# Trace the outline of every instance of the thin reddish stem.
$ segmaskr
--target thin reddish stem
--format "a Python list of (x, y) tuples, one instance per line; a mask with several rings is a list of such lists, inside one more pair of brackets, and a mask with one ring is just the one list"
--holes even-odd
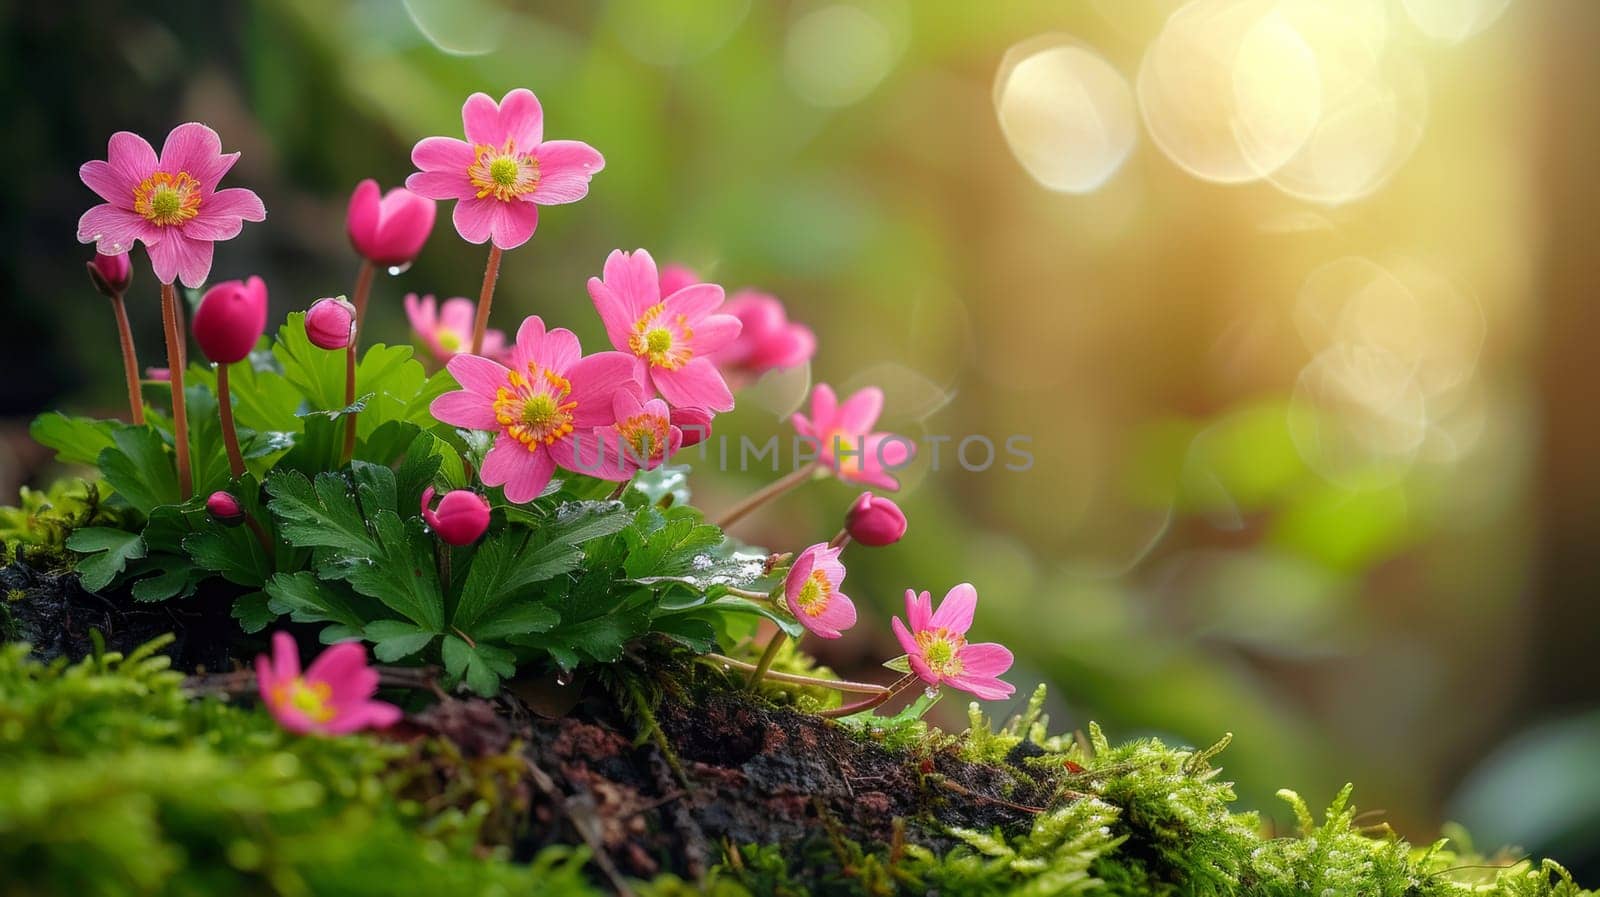
[(725, 529), (760, 507), (797, 487), (808, 480), (816, 470), (817, 464), (813, 462), (798, 469), (758, 491), (730, 509), (716, 522), (717, 526)]
[(856, 703), (818, 712), (817, 715), (827, 718), (839, 718), (853, 715), (873, 709), (885, 703), (901, 692), (917, 678), (914, 674), (907, 674), (890, 686), (882, 693)]
[(184, 369), (185, 361), (184, 332), (179, 319), (176, 290), (174, 284), (166, 283), (162, 285), (162, 310), (170, 377), (177, 473), (179, 482), (180, 500), (186, 501), (191, 497), (193, 490), (184, 384)]
[(145, 418), (140, 386), (139, 373), (136, 352), (122, 294), (119, 293), (111, 297), (111, 301), (118, 329), (129, 401), (131, 422), (135, 425), (144, 425)]
[[(359, 269), (352, 295), (352, 302), (355, 308), (354, 325), (346, 351), (346, 379), (345, 404), (347, 408), (354, 403), (355, 398), (358, 345), (375, 268), (370, 261), (363, 260)], [(341, 459), (347, 465), (352, 459), (357, 435), (357, 415), (351, 412), (347, 417)]]
[[(768, 670), (762, 677), (769, 681), (797, 685), (823, 687), (842, 692), (881, 695), (888, 691), (887, 687), (871, 683), (829, 679), (779, 672)], [(715, 653), (707, 653), (701, 657), (715, 663), (746, 672), (755, 671), (757, 665)]]
[(217, 397), (224, 444), (232, 475), (237, 480), (245, 474), (245, 467), (236, 431), (232, 409), (229, 379), (230, 364), (218, 364), (217, 369)]
[(499, 247), (491, 245), (477, 306), (471, 345), (471, 354), (477, 355), (481, 353), (488, 322), (492, 300), (499, 273), (502, 251)]

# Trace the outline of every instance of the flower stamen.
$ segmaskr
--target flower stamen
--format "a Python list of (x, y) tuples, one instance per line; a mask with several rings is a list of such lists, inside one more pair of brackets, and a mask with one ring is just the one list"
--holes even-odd
[(278, 706), (292, 708), (308, 719), (318, 723), (327, 723), (337, 715), (331, 702), (333, 689), (326, 681), (308, 682), (302, 677), (296, 677), (288, 681), (277, 684), (272, 690), (271, 699)]
[(200, 183), (186, 172), (180, 172), (175, 175), (157, 171), (148, 176), (134, 188), (134, 210), (148, 221), (159, 226), (168, 226), (181, 224), (195, 217), (198, 213), (201, 201)]
[(690, 344), (694, 334), (688, 325), (686, 315), (667, 316), (664, 303), (655, 303), (633, 324), (633, 331), (629, 338), (629, 348), (639, 357), (647, 359), (652, 366), (672, 370), (680, 368), (695, 356)]
[(578, 403), (567, 399), (571, 391), (570, 381), (553, 371), (529, 362), (526, 367), (527, 374), (512, 369), (508, 374), (507, 385), (498, 389), (492, 407), (497, 421), (511, 437), (534, 452), (541, 445), (547, 446), (574, 432), (573, 413)]
[(951, 633), (943, 627), (937, 629), (923, 630), (916, 633), (915, 637), (924, 661), (931, 672), (942, 678), (958, 676), (962, 673), (963, 665), (960, 656), (961, 649), (967, 644), (964, 636)]
[(477, 190), (476, 196), (480, 199), (492, 196), (499, 201), (511, 201), (533, 191), (541, 181), (538, 159), (528, 153), (517, 153), (513, 139), (508, 139), (501, 149), (481, 144), (474, 146), (474, 160), (467, 170), (469, 181)]

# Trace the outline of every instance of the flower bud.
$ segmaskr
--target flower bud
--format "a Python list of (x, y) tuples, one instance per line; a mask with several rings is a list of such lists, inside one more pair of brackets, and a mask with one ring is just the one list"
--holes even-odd
[(96, 253), (95, 258), (87, 264), (89, 276), (97, 291), (108, 298), (116, 298), (126, 291), (131, 281), (132, 269), (130, 258), (126, 252), (112, 255)]
[(236, 497), (227, 491), (218, 491), (211, 494), (206, 501), (207, 512), (211, 519), (224, 526), (233, 527), (239, 526), (245, 521), (246, 513), (242, 505)]
[(208, 359), (217, 364), (231, 364), (245, 359), (264, 333), (267, 317), (267, 289), (260, 277), (252, 277), (245, 281), (230, 281), (219, 283), (207, 290), (193, 316), (192, 327), (195, 339)]
[(355, 308), (342, 297), (321, 299), (311, 305), (305, 316), (305, 325), (308, 338), (313, 345), (326, 350), (344, 349), (349, 343), (354, 329)]
[(711, 436), (713, 413), (701, 408), (686, 407), (670, 409), (670, 423), (680, 429), (682, 433), (680, 448), (688, 448), (705, 440)]
[(347, 214), (347, 232), (355, 251), (375, 265), (384, 267), (406, 265), (414, 260), (431, 232), (435, 220), (436, 202), (400, 187), (380, 196), (380, 189), (376, 181), (367, 178), (358, 185), (351, 197)]
[(446, 493), (440, 500), (436, 509), (430, 508), (435, 492), (431, 486), (423, 491), (421, 502), (421, 515), (428, 527), (432, 529), (439, 539), (449, 545), (460, 546), (471, 544), (484, 534), (490, 522), (490, 509), (488, 501), (482, 496), (468, 490), (456, 490)]
[(145, 379), (157, 382), (169, 382), (171, 378), (171, 372), (169, 367), (156, 367), (152, 366), (145, 369)]
[(889, 498), (875, 496), (870, 492), (863, 492), (853, 504), (846, 515), (845, 530), (854, 541), (867, 546), (886, 546), (899, 541), (905, 534), (907, 527), (907, 519), (899, 507)]

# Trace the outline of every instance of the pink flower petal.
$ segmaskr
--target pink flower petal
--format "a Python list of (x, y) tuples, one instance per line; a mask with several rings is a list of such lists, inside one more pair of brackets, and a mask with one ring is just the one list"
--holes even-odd
[(918, 656), (921, 650), (916, 641), (914, 635), (897, 616), (891, 619), (891, 627), (903, 650), (910, 656)]
[(216, 132), (206, 125), (196, 122), (189, 122), (178, 126), (170, 132), (162, 148), (160, 163), (161, 170), (170, 174), (187, 173), (201, 184), (204, 191), (210, 192), (239, 158), (239, 153), (222, 153), (221, 141)]
[(116, 207), (110, 204), (98, 204), (85, 212), (78, 223), (78, 238), (81, 243), (95, 242), (99, 252), (113, 255), (130, 251), (138, 240), (150, 245), (161, 240), (162, 231), (134, 212)]
[(274, 632), (272, 639), (273, 670), (279, 680), (293, 679), (301, 674), (299, 651), (295, 640), (291, 634), (282, 630)]
[(809, 550), (801, 552), (794, 560), (785, 579), (784, 591), (786, 600), (790, 610), (797, 618), (803, 613), (799, 607), (797, 599), (802, 587), (814, 568), (816, 557), (816, 552)]
[[(365, 647), (359, 641), (343, 641), (330, 646), (323, 650), (306, 670), (306, 679), (310, 682), (325, 682), (336, 695), (348, 686), (348, 680), (360, 677), (360, 673), (367, 672)], [(376, 686), (376, 677), (374, 673), (372, 685)], [(372, 690), (368, 690), (365, 696), (370, 696)]]
[(1016, 691), (1013, 686), (998, 679), (972, 676), (964, 673), (946, 680), (951, 687), (968, 692), (982, 700), (1002, 700), (1010, 697)]
[(581, 344), (575, 334), (564, 328), (554, 328), (547, 331), (541, 318), (535, 315), (526, 317), (519, 328), (512, 352), (511, 368), (526, 373), (530, 364), (564, 375), (582, 356)]
[[(477, 200), (477, 191), (463, 171), (421, 171), (410, 174), (405, 181), (406, 188), (419, 196), (441, 201), (452, 200)], [(461, 225), (457, 222), (458, 231)]]
[(811, 421), (817, 435), (827, 432), (835, 427), (835, 417), (837, 409), (837, 401), (834, 391), (827, 383), (819, 383), (814, 388), (812, 394), (812, 412)]
[(499, 148), (510, 139), (518, 150), (527, 151), (537, 146), (542, 138), (542, 110), (535, 94), (524, 88), (517, 88), (507, 93), (498, 105), (487, 94), (475, 93), (468, 98), (462, 109), (464, 131), (469, 142)]
[(464, 389), (492, 401), (499, 389), (508, 383), (509, 369), (488, 358), (462, 353), (451, 358), (447, 365), (449, 372)]
[(324, 731), (330, 735), (341, 735), (368, 729), (385, 729), (399, 721), (403, 714), (401, 710), (394, 705), (378, 701), (366, 701), (351, 707), (343, 709), (336, 718), (324, 726)]
[(985, 678), (997, 677), (1008, 671), (1014, 662), (1014, 656), (1010, 650), (997, 643), (978, 643), (967, 645), (961, 649), (960, 658), (963, 668), (963, 675)]
[(731, 411), (734, 406), (734, 399), (721, 373), (709, 359), (698, 356), (676, 370), (655, 367), (650, 370), (651, 381), (664, 399), (673, 406), (702, 408), (717, 412)]
[(538, 220), (538, 206), (532, 202), (522, 201), (496, 202), (491, 200), (496, 210), (492, 236), (494, 245), (503, 250), (513, 249), (527, 242), (536, 231)]
[[(412, 162), (423, 172), (453, 173), (464, 183), (469, 183), (465, 173), (475, 160), (475, 152), (472, 145), (459, 139), (443, 136), (434, 136), (421, 139), (414, 145), (411, 155)], [(408, 188), (416, 192), (416, 188), (410, 186), (408, 181)]]
[(476, 306), (472, 300), (461, 297), (454, 297), (445, 301), (440, 308), (438, 319), (438, 325), (444, 328), (465, 333), (469, 333), (475, 324)]
[(740, 319), (731, 315), (721, 314), (711, 314), (700, 319), (698, 323), (692, 324), (693, 333), (692, 346), (696, 355), (710, 355), (734, 342), (738, 338), (742, 328)]
[(656, 264), (648, 252), (642, 249), (638, 249), (631, 253), (615, 250), (607, 257), (603, 271), (603, 281), (624, 304), (628, 313), (627, 317), (630, 325), (650, 307), (661, 300)]
[(603, 169), (605, 164), (602, 155), (584, 142), (568, 140), (552, 140), (539, 145), (533, 153), (539, 164), (539, 183), (531, 195), (534, 202), (541, 204), (558, 204), (575, 202), (586, 196), (592, 176)]
[(908, 620), (913, 630), (919, 632), (929, 628), (932, 615), (931, 604), (931, 594), (927, 591), (918, 592), (908, 589), (905, 596)]
[(129, 182), (122, 177), (106, 161), (94, 160), (85, 163), (79, 168), (80, 179), (103, 199), (118, 208), (131, 210), (133, 206), (133, 192), (139, 181)]
[(347, 207), (347, 233), (353, 244), (359, 246), (372, 244), (376, 240), (380, 216), (381, 191), (376, 181), (369, 178), (359, 182), (352, 194)]
[[(494, 199), (479, 199), (473, 196), (460, 198), (453, 210), (452, 221), (460, 236), (469, 243), (481, 244), (489, 240), (495, 228), (500, 202)], [(420, 177), (416, 173), (407, 179), (407, 188), (437, 199), (448, 199), (453, 197), (431, 194), (413, 184), (413, 180)]]
[(244, 221), (261, 221), (266, 218), (266, 212), (260, 198), (252, 191), (242, 188), (226, 188), (206, 197), (202, 202), (197, 216), (180, 226), (184, 235), (193, 239), (215, 241), (231, 239), (240, 233)]
[(943, 628), (956, 635), (964, 635), (971, 627), (978, 598), (975, 588), (969, 583), (960, 583), (949, 590), (932, 616), (929, 624), (931, 628)]
[(615, 348), (628, 351), (632, 325), (636, 316), (631, 313), (627, 303), (618, 296), (616, 292), (599, 278), (591, 277), (587, 284), (590, 295), (607, 333), (608, 339)]
[(802, 623), (819, 635), (829, 638), (839, 638), (844, 631), (854, 626), (857, 621), (857, 611), (852, 601), (845, 594), (836, 592), (819, 614), (814, 617), (808, 615), (800, 617)]
[(666, 312), (672, 315), (684, 315), (692, 326), (721, 305), (724, 300), (724, 291), (720, 285), (706, 283), (700, 283), (685, 287), (663, 299)]
[(858, 391), (845, 400), (839, 407), (835, 419), (835, 426), (846, 434), (853, 438), (863, 438), (872, 431), (882, 411), (884, 397), (881, 389), (874, 387), (867, 387)]
[(457, 390), (442, 394), (432, 401), (429, 410), (434, 418), (451, 426), (481, 430), (493, 430), (499, 427), (490, 399), (466, 390)]
[(534, 500), (549, 482), (556, 466), (551, 454), (544, 450), (531, 450), (502, 432), (486, 457), (479, 476), (486, 485), (504, 485), (506, 500), (519, 504)]
[(699, 277), (693, 270), (681, 265), (668, 265), (660, 269), (659, 282), (659, 295), (668, 296), (687, 286), (701, 282)]
[(155, 275), (161, 283), (168, 284), (180, 279), (188, 288), (198, 288), (203, 284), (211, 268), (214, 244), (208, 240), (187, 238), (179, 228), (168, 227), (164, 229), (161, 239), (154, 245), (147, 245)]
[(133, 188), (157, 169), (160, 163), (153, 148), (143, 137), (129, 131), (120, 131), (113, 134), (108, 142), (107, 163), (115, 177), (125, 185), (128, 192), (126, 208), (131, 208)]
[(578, 403), (573, 414), (573, 426), (580, 430), (609, 425), (615, 422), (614, 401), (616, 392), (623, 390), (638, 392), (641, 388), (636, 378), (637, 365), (634, 358), (619, 352), (598, 352), (573, 363), (566, 373), (573, 387), (569, 399)]

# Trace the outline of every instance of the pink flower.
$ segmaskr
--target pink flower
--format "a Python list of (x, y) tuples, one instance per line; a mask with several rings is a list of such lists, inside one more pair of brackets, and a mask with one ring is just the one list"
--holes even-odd
[(589, 278), (588, 289), (614, 348), (636, 357), (641, 382), (649, 382), (672, 407), (694, 407), (721, 412), (734, 408), (732, 393), (709, 356), (737, 338), (741, 326), (737, 318), (716, 312), (723, 302), (722, 287), (711, 284), (696, 284), (680, 288), (663, 299), (655, 262), (642, 248), (630, 254), (614, 250), (606, 260), (602, 278)]
[(536, 230), (539, 205), (572, 203), (586, 196), (591, 176), (604, 168), (604, 157), (586, 143), (565, 140), (543, 141), (543, 109), (532, 91), (520, 88), (508, 92), (498, 104), (485, 93), (473, 93), (461, 108), (466, 141), (441, 136), (424, 138), (412, 149), (412, 162), (421, 170), (407, 177), (406, 187), (419, 195), (436, 200), (457, 200), (452, 222), (464, 240), (478, 245), (490, 239), (499, 249), (512, 249), (526, 242)]
[(168, 382), (171, 378), (171, 373), (169, 368), (163, 367), (147, 367), (145, 371), (145, 376), (147, 380), (158, 382)]
[[(413, 293), (405, 296), (404, 307), (413, 331), (435, 358), (443, 364), (458, 353), (470, 347), (476, 310), (475, 303), (468, 299), (459, 297), (446, 300), (440, 307), (432, 295), (420, 297)], [(504, 332), (496, 329), (487, 329), (484, 335), (481, 354), (504, 361), (507, 354)]]
[(766, 372), (798, 366), (809, 360), (816, 352), (816, 339), (809, 327), (789, 321), (783, 303), (771, 295), (745, 289), (734, 295), (723, 310), (741, 320), (742, 329), (737, 339), (713, 355), (713, 360), (730, 379), (746, 382), (754, 381)]
[(784, 593), (789, 610), (805, 628), (823, 638), (835, 639), (856, 623), (857, 613), (853, 602), (838, 589), (846, 574), (845, 567), (837, 560), (843, 548), (830, 548), (827, 543), (818, 543), (807, 548), (796, 557), (785, 580)]
[(483, 463), (479, 476), (486, 485), (504, 485), (506, 499), (517, 504), (535, 499), (551, 479), (556, 467), (587, 473), (578, 459), (573, 434), (581, 432), (592, 441), (591, 430), (616, 423), (614, 400), (616, 392), (641, 390), (634, 376), (633, 359), (619, 352), (603, 352), (583, 357), (579, 340), (571, 331), (559, 328), (547, 332), (541, 317), (528, 316), (519, 329), (509, 368), (482, 356), (458, 353), (446, 366), (463, 389), (440, 395), (429, 408), (436, 419), (453, 426), (497, 432), (496, 438)]
[(660, 269), (658, 282), (661, 296), (668, 296), (683, 288), (703, 282), (695, 271), (685, 266), (674, 264), (670, 264)]
[(682, 448), (693, 447), (710, 437), (712, 430), (713, 413), (704, 409), (691, 407), (671, 408), (671, 422), (682, 431)]
[(359, 183), (350, 199), (347, 214), (347, 233), (355, 250), (373, 264), (382, 267), (406, 265), (414, 261), (431, 232), (435, 221), (436, 207), (434, 200), (418, 195), (404, 188), (395, 188), (380, 196), (380, 187), (374, 179), (366, 179)]
[(488, 501), (482, 496), (465, 489), (452, 490), (441, 498), (436, 509), (431, 508), (435, 491), (431, 486), (424, 489), (421, 498), (421, 516), (428, 527), (432, 529), (441, 541), (454, 546), (468, 545), (477, 540), (486, 530), (490, 522), (490, 509)]
[(94, 259), (87, 264), (89, 275), (97, 291), (108, 298), (116, 298), (126, 291), (131, 281), (132, 273), (131, 261), (127, 253), (108, 255), (96, 252)]
[(909, 628), (897, 617), (892, 620), (893, 631), (907, 654), (912, 671), (934, 688), (946, 684), (986, 700), (1004, 699), (1014, 692), (1014, 687), (997, 678), (1012, 666), (1013, 656), (1009, 650), (996, 643), (968, 643), (965, 636), (972, 623), (978, 595), (971, 584), (963, 583), (951, 588), (937, 610), (932, 610), (930, 592), (906, 591), (906, 603)]
[(356, 313), (354, 306), (342, 297), (322, 298), (313, 303), (306, 312), (304, 323), (308, 339), (314, 345), (328, 351), (343, 349), (348, 346), (352, 335)]
[(267, 289), (261, 278), (252, 276), (246, 281), (227, 281), (216, 284), (207, 290), (194, 314), (191, 326), (195, 338), (208, 360), (218, 364), (231, 364), (245, 359), (264, 333), (267, 319), (268, 299)]
[(899, 541), (908, 529), (906, 516), (896, 503), (886, 497), (876, 496), (869, 491), (862, 493), (847, 512), (845, 528), (851, 539), (864, 545), (877, 547), (889, 545)]
[(613, 401), (614, 424), (598, 428), (588, 435), (579, 435), (580, 466), (584, 472), (614, 481), (628, 480), (637, 470), (657, 468), (681, 447), (684, 437), (665, 402), (655, 397), (644, 402), (634, 390), (618, 390)]
[(95, 242), (100, 253), (115, 255), (130, 250), (137, 240), (147, 247), (157, 279), (165, 285), (180, 279), (186, 287), (199, 288), (210, 272), (215, 241), (231, 239), (241, 233), (243, 221), (264, 221), (266, 213), (259, 196), (245, 188), (216, 189), (218, 183), (239, 157), (239, 153), (222, 153), (219, 135), (205, 125), (193, 122), (180, 125), (168, 135), (159, 158), (146, 140), (128, 131), (116, 132), (109, 140), (107, 161), (88, 161), (79, 169), (82, 181), (106, 201), (88, 210), (79, 220), (78, 239), (83, 243)]
[(369, 728), (385, 728), (397, 722), (403, 713), (392, 704), (371, 699), (379, 684), (378, 672), (367, 667), (365, 649), (357, 642), (342, 642), (324, 650), (305, 673), (301, 674), (298, 649), (292, 636), (280, 630), (272, 635), (273, 656), (259, 655), (256, 662), (259, 691), (267, 708), (283, 728), (298, 734), (337, 735)]
[(812, 392), (812, 414), (809, 419), (799, 412), (792, 416), (792, 423), (799, 435), (817, 441), (819, 460), (841, 479), (892, 490), (898, 488), (898, 482), (891, 472), (909, 462), (914, 446), (910, 440), (897, 435), (873, 431), (882, 410), (883, 392), (875, 387), (863, 388), (840, 404), (829, 385), (817, 384)]
[(238, 498), (226, 491), (215, 491), (206, 500), (207, 512), (211, 519), (224, 526), (233, 527), (241, 525), (246, 519), (246, 512)]

